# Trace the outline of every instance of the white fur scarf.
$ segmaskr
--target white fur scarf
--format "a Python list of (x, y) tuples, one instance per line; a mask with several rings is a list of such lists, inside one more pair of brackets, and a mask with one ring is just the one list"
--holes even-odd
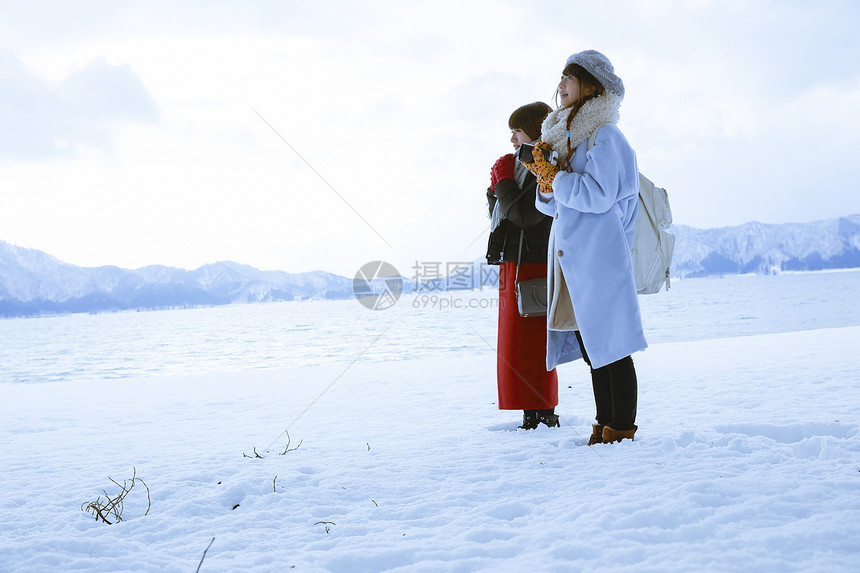
[(609, 91), (602, 95), (587, 101), (580, 109), (572, 121), (569, 132), (567, 128), (567, 120), (572, 108), (561, 108), (551, 112), (542, 123), (541, 130), (541, 140), (549, 144), (562, 158), (567, 156), (569, 143), (569, 149), (573, 150), (581, 143), (586, 140), (601, 126), (609, 124), (616, 125), (620, 118), (620, 106), (622, 98)]

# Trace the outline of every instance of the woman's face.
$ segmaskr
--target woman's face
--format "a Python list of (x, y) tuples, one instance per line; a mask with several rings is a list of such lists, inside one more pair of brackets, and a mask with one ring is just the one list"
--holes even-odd
[(528, 143), (533, 140), (521, 129), (517, 128), (511, 130), (511, 138), (510, 140), (513, 145), (515, 150), (518, 150), (522, 143)]
[(580, 97), (580, 85), (579, 81), (575, 76), (569, 75), (563, 75), (558, 86), (558, 91), (559, 101), (562, 107), (571, 107)]

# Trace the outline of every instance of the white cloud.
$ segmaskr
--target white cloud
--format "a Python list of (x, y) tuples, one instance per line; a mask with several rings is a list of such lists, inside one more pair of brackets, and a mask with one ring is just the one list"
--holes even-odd
[[(3, 103), (0, 177), (9, 199), (0, 213), (0, 238), (44, 250), (75, 263), (132, 266), (159, 263), (190, 267), (221, 259), (293, 271), (321, 268), (347, 274), (371, 258), (390, 260), (404, 272), (417, 260), (455, 261), (481, 257), (486, 244), (484, 194), (491, 162), (510, 149), (506, 121), (513, 108), (536, 99), (550, 102), (558, 75), (568, 54), (591, 47), (607, 52), (628, 87), (620, 125), (637, 149), (643, 171), (670, 190), (677, 221), (698, 226), (735, 224), (753, 219), (776, 222), (834, 216), (860, 211), (851, 184), (858, 174), (849, 157), (860, 133), (856, 117), (860, 43), (849, 29), (859, 10), (850, 2), (623, 2), (451, 2), (181, 3), (114, 4), (22, 3), (0, 7), (3, 94), (18, 94), (18, 103)], [(336, 195), (254, 112), (258, 112), (338, 191)], [(812, 208), (806, 196), (812, 172), (824, 183)], [(51, 129), (26, 130), (36, 116)]]
[(101, 58), (92, 61), (85, 68), (75, 71), (59, 83), (50, 83), (24, 67), (13, 55), (0, 53), (0, 92), (4, 93), (0, 105), (0, 161), (11, 158), (45, 158), (73, 154), (79, 146), (93, 146), (105, 150), (109, 149), (113, 127), (124, 121), (152, 122), (157, 118), (157, 107), (134, 72), (127, 65), (112, 65)]

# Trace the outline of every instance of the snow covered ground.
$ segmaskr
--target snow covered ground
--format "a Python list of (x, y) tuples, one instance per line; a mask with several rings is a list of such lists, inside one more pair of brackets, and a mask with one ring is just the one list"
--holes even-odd
[[(593, 409), (587, 368), (579, 362), (560, 368), (561, 428), (518, 432), (519, 413), (496, 410), (493, 354), (420, 359), (132, 379), (0, 385), (0, 571), (33, 571), (219, 571), (827, 571), (860, 571), (860, 351), (860, 326), (655, 345), (634, 357), (641, 382), (637, 441), (586, 447)], [(145, 487), (138, 482), (126, 499), (120, 524), (106, 525), (81, 509), (83, 504), (120, 491), (109, 479), (130, 481), (134, 469), (152, 493), (149, 514)]]

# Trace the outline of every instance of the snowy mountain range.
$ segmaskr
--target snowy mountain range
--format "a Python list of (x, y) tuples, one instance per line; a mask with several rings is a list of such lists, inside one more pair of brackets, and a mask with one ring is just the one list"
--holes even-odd
[(30, 316), (44, 314), (186, 307), (319, 298), (333, 299), (353, 297), (352, 279), (321, 271), (294, 274), (278, 271), (262, 271), (249, 266), (227, 261), (205, 265), (193, 271), (157, 265), (128, 270), (113, 266), (90, 268), (65, 263), (42, 251), (17, 247), (0, 240), (0, 316)]
[(860, 214), (807, 223), (765, 224), (752, 222), (740, 226), (701, 230), (681, 225), (674, 225), (669, 231), (677, 236), (671, 274), (676, 277), (695, 277), (742, 273), (771, 274), (786, 271), (812, 271), (816, 270), (860, 267)]
[[(192, 271), (157, 265), (130, 270), (112, 266), (89, 268), (65, 263), (44, 252), (20, 247), (0, 241), (0, 317), (31, 316), (45, 314), (185, 307), (290, 300), (349, 298), (353, 296), (353, 279), (322, 271), (295, 273), (264, 271), (230, 261), (209, 264)], [(677, 236), (671, 275), (682, 278), (745, 273), (768, 273), (860, 267), (860, 214), (822, 221), (771, 225), (753, 222), (738, 226), (704, 230), (680, 225), (673, 226), (669, 231)], [(454, 282), (444, 281), (443, 290), (459, 289)], [(409, 279), (404, 278), (404, 292), (412, 291)], [(481, 270), (476, 268), (473, 276), (481, 276)]]

